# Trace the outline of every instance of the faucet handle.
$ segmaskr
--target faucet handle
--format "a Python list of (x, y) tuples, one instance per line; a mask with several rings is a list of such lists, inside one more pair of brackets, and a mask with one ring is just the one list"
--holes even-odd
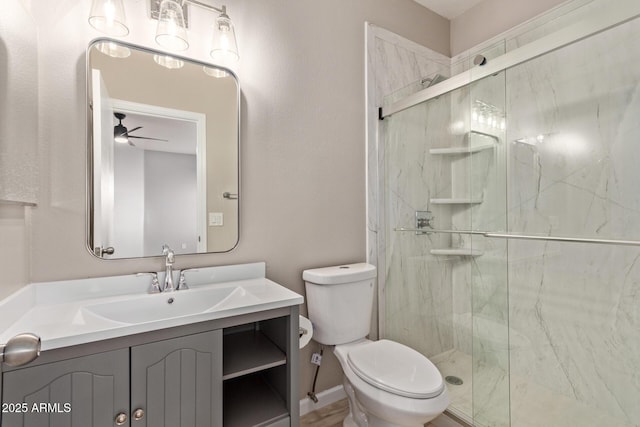
[(142, 273), (137, 273), (136, 276), (139, 276), (148, 275), (152, 276), (151, 286), (149, 290), (149, 293), (158, 293), (162, 292), (159, 282), (157, 273), (153, 272), (140, 272)]
[(162, 247), (162, 254), (166, 256), (166, 264), (169, 264), (174, 262), (174, 258), (175, 254), (168, 244), (164, 243)]
[(184, 290), (189, 289), (188, 285), (187, 285), (185, 277), (185, 273), (196, 272), (200, 271), (199, 270), (195, 268), (190, 268), (188, 269), (182, 269), (180, 272), (179, 277), (179, 281), (178, 285), (177, 290)]

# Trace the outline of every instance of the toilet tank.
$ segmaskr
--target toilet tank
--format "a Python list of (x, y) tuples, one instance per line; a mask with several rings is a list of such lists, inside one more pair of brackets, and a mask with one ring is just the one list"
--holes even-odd
[(302, 273), (305, 284), (308, 310), (308, 314), (314, 328), (313, 338), (321, 344), (334, 345), (355, 341), (365, 337), (369, 334), (370, 329), (376, 271), (376, 266), (364, 263), (353, 264), (307, 270)]

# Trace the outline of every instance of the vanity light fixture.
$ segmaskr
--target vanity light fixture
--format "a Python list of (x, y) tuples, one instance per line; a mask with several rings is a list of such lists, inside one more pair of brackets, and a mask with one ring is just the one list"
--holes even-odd
[(186, 31), (187, 23), (184, 6), (191, 4), (218, 14), (214, 22), (210, 53), (211, 58), (218, 64), (225, 65), (238, 61), (239, 57), (237, 43), (234, 26), (226, 11), (226, 6), (217, 7), (206, 4), (196, 0), (162, 0), (159, 5), (159, 13), (154, 13), (158, 6), (158, 0), (150, 0), (151, 4), (152, 17), (159, 20), (156, 35), (156, 42), (161, 46), (170, 50), (184, 50), (188, 48), (188, 43)]
[[(217, 14), (214, 23), (211, 41), (210, 55), (216, 65), (229, 66), (239, 60), (239, 54), (234, 26), (226, 10), (226, 6), (216, 7), (197, 0), (149, 0), (151, 17), (158, 20), (155, 38), (156, 42), (165, 49), (172, 51), (180, 51), (188, 49), (189, 45), (187, 33), (188, 24), (187, 5), (194, 5)], [(111, 36), (121, 37), (129, 34), (129, 29), (126, 24), (125, 14), (122, 0), (93, 0), (89, 20), (89, 24), (99, 31)]]
[(90, 15), (88, 20), (90, 25), (99, 31), (110, 36), (120, 37), (125, 36), (129, 33), (129, 29), (126, 24), (126, 20), (124, 8), (122, 0), (93, 0)]
[(181, 51), (186, 50), (189, 46), (183, 9), (182, 5), (180, 0), (163, 0), (160, 4), (160, 11), (158, 17), (158, 21), (155, 39), (157, 44), (171, 51)]
[(220, 15), (216, 18), (212, 38), (212, 45), (210, 55), (214, 62), (219, 63), (223, 65), (227, 65), (238, 61), (239, 57), (236, 37), (234, 27), (229, 17), (226, 13), (226, 6), (222, 6), (220, 10)]

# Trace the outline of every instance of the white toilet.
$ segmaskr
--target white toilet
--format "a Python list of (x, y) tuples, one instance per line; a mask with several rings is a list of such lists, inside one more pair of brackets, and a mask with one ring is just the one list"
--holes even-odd
[(334, 351), (344, 371), (344, 387), (349, 399), (350, 413), (343, 423), (344, 427), (382, 427), (403, 426), (420, 427), (444, 412), (449, 403), (448, 393), (440, 373), (432, 362), (415, 350), (390, 340), (371, 341), (365, 338), (369, 334), (374, 291), (374, 280), (377, 269), (369, 263), (354, 264), (307, 270), (303, 272), (306, 290), (309, 317), (314, 327), (314, 339), (324, 345), (335, 345)]

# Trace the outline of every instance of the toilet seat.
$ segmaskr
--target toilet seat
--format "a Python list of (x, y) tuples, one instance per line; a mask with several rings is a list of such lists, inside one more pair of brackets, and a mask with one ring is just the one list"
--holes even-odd
[(441, 394), (445, 387), (440, 373), (433, 363), (417, 351), (399, 343), (387, 340), (380, 340), (353, 348), (348, 354), (347, 361), (354, 373), (365, 382), (375, 387), (396, 395), (417, 399), (427, 399), (435, 397)]

